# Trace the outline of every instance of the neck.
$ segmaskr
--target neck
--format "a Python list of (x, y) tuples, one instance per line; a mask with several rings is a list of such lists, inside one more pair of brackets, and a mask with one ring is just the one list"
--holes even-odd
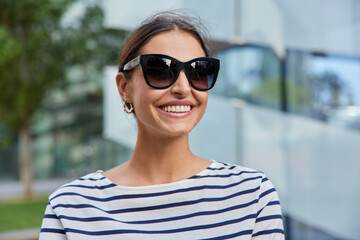
[(185, 135), (173, 137), (167, 137), (149, 134), (139, 131), (137, 141), (132, 158), (129, 162), (129, 167), (133, 168), (136, 172), (140, 173), (149, 184), (158, 184), (172, 182), (189, 177), (197, 173), (199, 169), (205, 168), (208, 162), (196, 156), (190, 151), (188, 139), (188, 135)]

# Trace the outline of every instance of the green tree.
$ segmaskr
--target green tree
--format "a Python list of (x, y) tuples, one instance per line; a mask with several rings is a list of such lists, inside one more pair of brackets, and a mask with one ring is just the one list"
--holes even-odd
[(27, 198), (32, 195), (33, 172), (32, 167), (32, 143), (31, 126), (33, 122), (33, 116), (47, 94), (55, 87), (66, 82), (66, 76), (67, 70), (75, 65), (90, 64), (102, 68), (101, 47), (98, 43), (103, 31), (103, 11), (98, 5), (90, 5), (86, 7), (81, 17), (65, 22), (63, 16), (75, 2), (75, 0), (23, 0), (19, 1), (7, 0), (0, 0), (0, 90), (0, 124), (7, 128), (9, 133), (18, 133), (19, 149), (20, 177), (24, 185), (24, 194)]

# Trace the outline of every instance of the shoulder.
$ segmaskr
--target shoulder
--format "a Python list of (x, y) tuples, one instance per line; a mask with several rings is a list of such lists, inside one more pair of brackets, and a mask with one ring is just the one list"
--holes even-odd
[(214, 162), (208, 167), (208, 174), (215, 176), (226, 178), (231, 178), (241, 180), (245, 180), (247, 179), (248, 181), (256, 179), (260, 179), (262, 181), (266, 181), (267, 178), (263, 172), (250, 168), (245, 167), (238, 165), (226, 163), (216, 161), (212, 161)]
[(276, 191), (273, 185), (267, 176), (261, 171), (256, 170), (251, 168), (245, 167), (238, 165), (214, 161), (209, 167), (206, 175), (214, 177), (218, 181), (229, 182), (226, 184), (232, 184), (239, 187), (239, 188), (246, 189), (249, 191), (253, 191), (254, 195), (255, 193), (259, 199), (264, 197), (267, 195), (273, 195)]
[(100, 171), (88, 174), (75, 180), (64, 185), (60, 187), (52, 193), (49, 197), (49, 204), (54, 205), (61, 203), (67, 202), (71, 199), (78, 198), (87, 198), (92, 196), (96, 196), (98, 193), (115, 186), (115, 184), (109, 181), (102, 175)]
[(214, 162), (209, 169), (208, 175), (218, 176), (218, 181), (227, 181), (226, 186), (231, 186), (231, 192), (228, 199), (238, 206), (242, 206), (242, 210), (246, 212), (247, 215), (251, 214), (255, 219), (255, 224), (253, 228), (253, 236), (263, 236), (263, 239), (283, 239), (283, 230), (282, 217), (279, 198), (277, 193), (273, 185), (266, 175), (262, 172), (257, 170), (232, 164)]

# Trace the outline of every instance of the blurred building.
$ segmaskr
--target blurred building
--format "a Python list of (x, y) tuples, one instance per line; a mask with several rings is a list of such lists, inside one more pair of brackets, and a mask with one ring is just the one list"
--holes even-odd
[[(221, 59), (221, 70), (217, 84), (211, 92), (207, 111), (203, 119), (190, 135), (191, 147), (194, 152), (206, 158), (245, 165), (265, 172), (273, 182), (279, 192), (286, 220), (287, 239), (360, 239), (360, 208), (358, 204), (360, 200), (360, 157), (360, 32), (360, 2), (356, 0), (306, 0), (302, 1), (270, 0), (227, 0), (219, 2), (215, 0), (141, 1), (122, 1), (108, 0), (103, 3), (107, 13), (106, 23), (112, 27), (132, 29), (148, 16), (157, 11), (181, 8), (189, 9), (200, 16), (208, 28), (212, 39), (218, 44), (217, 57)], [(121, 102), (116, 89), (114, 78), (116, 71), (116, 66), (106, 69), (104, 76), (104, 137), (130, 149), (134, 147), (136, 136), (135, 120), (121, 112)]]

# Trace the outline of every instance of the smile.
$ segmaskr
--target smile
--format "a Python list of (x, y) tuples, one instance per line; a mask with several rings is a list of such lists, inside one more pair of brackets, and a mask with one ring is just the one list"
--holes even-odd
[(178, 113), (189, 112), (191, 110), (191, 106), (181, 105), (178, 105), (174, 106), (165, 106), (161, 108), (163, 111), (167, 112)]

